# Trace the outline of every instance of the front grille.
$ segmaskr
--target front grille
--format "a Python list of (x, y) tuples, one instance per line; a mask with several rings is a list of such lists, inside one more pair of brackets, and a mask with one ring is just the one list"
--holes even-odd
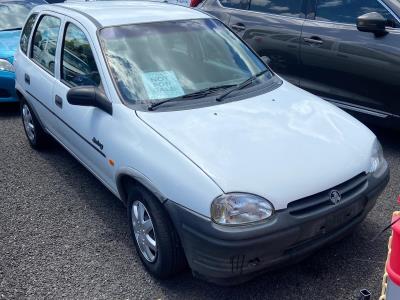
[[(316, 244), (320, 241), (329, 238), (336, 233), (335, 232), (334, 230), (330, 230), (329, 232), (325, 233), (320, 232), (320, 233), (306, 240), (301, 241), (293, 245), (289, 248), (284, 251), (285, 256), (286, 255), (295, 255), (295, 254), (304, 250)], [(334, 229), (340, 228), (341, 229), (348, 227), (350, 228), (352, 223), (355, 224), (362, 219), (359, 218), (362, 216), (363, 211), (362, 209), (359, 213), (351, 218), (350, 218), (335, 228)]]
[(362, 173), (345, 182), (329, 189), (314, 195), (297, 200), (292, 202), (288, 204), (288, 209), (290, 214), (297, 216), (313, 213), (326, 207), (334, 205), (333, 204), (330, 199), (330, 193), (332, 190), (336, 190), (340, 192), (341, 196), (341, 202), (346, 202), (351, 196), (355, 194), (361, 190), (366, 186), (367, 182), (367, 173)]
[(0, 98), (7, 98), (11, 97), (10, 93), (6, 90), (4, 89), (0, 89)]

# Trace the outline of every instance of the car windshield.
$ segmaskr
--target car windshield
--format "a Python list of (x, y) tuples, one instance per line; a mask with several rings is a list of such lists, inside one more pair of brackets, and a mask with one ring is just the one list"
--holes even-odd
[(0, 1), (0, 31), (9, 30), (13, 30), (13, 29), (17, 30), (22, 28), (27, 17), (30, 11), (34, 6), (42, 4), (46, 4), (46, 2), (41, 0), (32, 0), (30, 1)]
[[(121, 96), (126, 102), (133, 104), (143, 104), (156, 103), (165, 99), (175, 98), (190, 94), (212, 88), (233, 86), (267, 69), (266, 65), (242, 42), (219, 21), (211, 19), (199, 19), (193, 20), (173, 21), (127, 25), (103, 28), (100, 32), (102, 47), (113, 78)], [(268, 69), (262, 80), (268, 80), (273, 76)]]

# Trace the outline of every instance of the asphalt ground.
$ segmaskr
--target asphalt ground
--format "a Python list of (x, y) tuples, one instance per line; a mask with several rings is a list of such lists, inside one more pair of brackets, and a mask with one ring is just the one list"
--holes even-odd
[(301, 263), (269, 273), (237, 287), (220, 287), (194, 279), (189, 271), (167, 281), (158, 281), (146, 273), (134, 249), (127, 222), (126, 209), (110, 192), (69, 154), (56, 144), (44, 152), (37, 152), (31, 149), (24, 134), (17, 106), (1, 104), (0, 109), (0, 299), (56, 299), (60, 298), (77, 299), (319, 299), (354, 299), (355, 293), (364, 287), (372, 292), (373, 298), (378, 300), (387, 252), (388, 231), (372, 243), (372, 238), (389, 223), (393, 211), (400, 208), (396, 203), (396, 198), (400, 193), (400, 132), (373, 128), (383, 145), (385, 154), (391, 168), (391, 181), (379, 199), (378, 203), (362, 225), (349, 237), (319, 251)]

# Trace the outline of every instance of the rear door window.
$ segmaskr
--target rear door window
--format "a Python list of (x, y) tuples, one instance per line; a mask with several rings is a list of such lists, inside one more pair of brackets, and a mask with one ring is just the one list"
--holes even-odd
[(51, 74), (54, 75), (55, 69), (55, 57), (60, 26), (61, 22), (59, 18), (53, 16), (45, 15), (40, 20), (32, 39), (31, 56), (32, 60), (34, 61)]
[(32, 14), (28, 19), (23, 29), (20, 40), (20, 45), (22, 52), (26, 54), (27, 52), (29, 40), (30, 35), (35, 22), (37, 17), (37, 14)]
[(358, 17), (364, 14), (371, 12), (377, 12), (384, 16), (388, 21), (388, 25), (394, 27), (398, 27), (399, 24), (386, 8), (381, 5), (377, 0), (317, 0), (316, 20), (327, 21), (349, 24), (356, 24)]
[(295, 17), (299, 17), (301, 12), (302, 4), (302, 0), (252, 0), (250, 4), (250, 10), (261, 12), (269, 13), (279, 15)]

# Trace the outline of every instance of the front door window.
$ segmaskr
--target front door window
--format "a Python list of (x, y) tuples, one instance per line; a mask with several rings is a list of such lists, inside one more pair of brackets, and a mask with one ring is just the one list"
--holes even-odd
[(88, 40), (83, 31), (70, 22), (67, 27), (64, 39), (62, 53), (62, 67), (61, 78), (63, 82), (70, 86), (100, 86), (100, 77), (92, 51)]
[(316, 16), (317, 20), (334, 22), (341, 23), (352, 24), (356, 24), (357, 18), (362, 15), (371, 12), (375, 12), (379, 13), (385, 17), (389, 21), (387, 25), (394, 27), (398, 27), (399, 23), (395, 19), (377, 0), (318, 0)]

